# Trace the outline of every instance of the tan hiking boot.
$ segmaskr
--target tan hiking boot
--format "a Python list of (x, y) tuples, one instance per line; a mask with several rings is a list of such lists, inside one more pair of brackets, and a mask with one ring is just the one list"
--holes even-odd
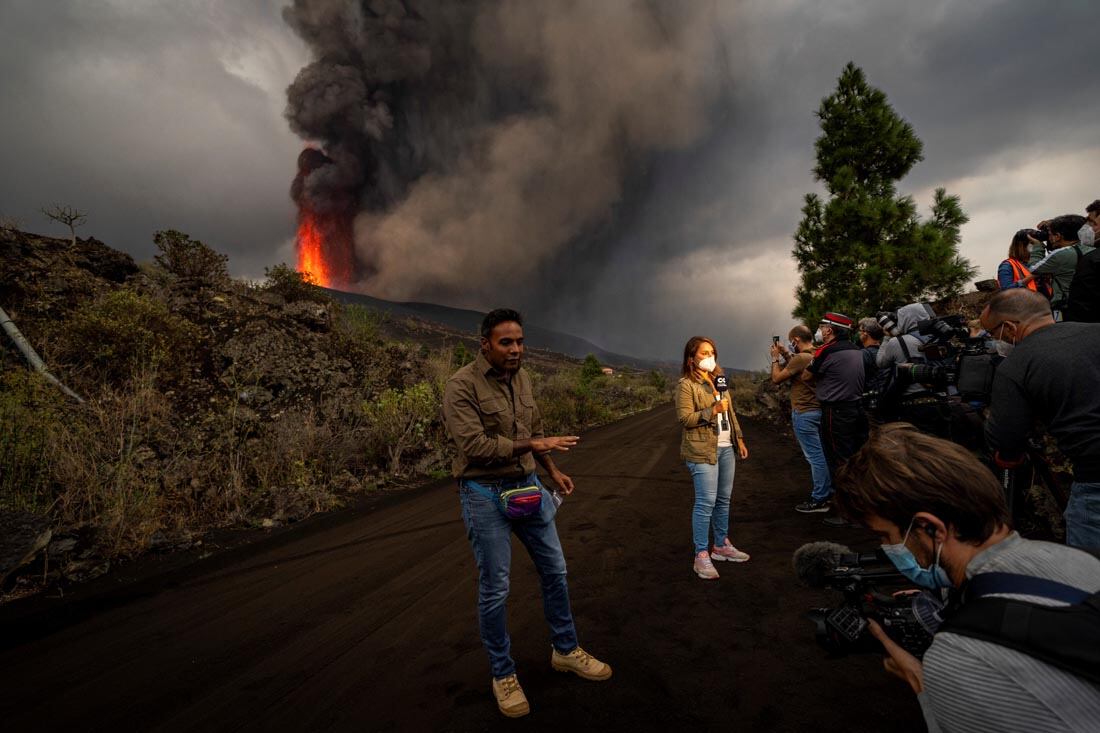
[(502, 714), (508, 717), (514, 718), (524, 716), (530, 712), (529, 704), (516, 675), (514, 674), (498, 679), (493, 678), (492, 685), (493, 693)]
[(551, 663), (554, 670), (562, 672), (572, 672), (585, 679), (595, 681), (601, 681), (610, 678), (612, 674), (612, 670), (610, 666), (590, 655), (578, 646), (572, 651), (567, 654), (561, 654), (555, 649), (552, 653)]

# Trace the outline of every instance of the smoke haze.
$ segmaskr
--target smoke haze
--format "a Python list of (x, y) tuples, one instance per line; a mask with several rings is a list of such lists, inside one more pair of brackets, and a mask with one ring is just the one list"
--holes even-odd
[[(349, 199), (356, 200), (355, 245), (363, 290), (380, 297), (403, 300), (444, 297), (459, 304), (487, 307), (494, 297), (537, 301), (544, 268), (570, 243), (585, 242), (598, 251), (601, 243), (591, 234), (610, 224), (623, 197), (626, 178), (657, 152), (686, 148), (706, 133), (719, 92), (720, 48), (710, 4), (654, 2), (481, 2), (452, 7), (424, 1), (352, 3), (329, 0), (298, 0), (284, 17), (312, 47), (316, 60), (304, 69), (289, 89), (288, 120), (299, 136), (320, 141), (329, 159), (309, 173), (302, 188), (319, 211), (345, 211)], [(585, 267), (585, 251), (573, 249), (574, 267)]]

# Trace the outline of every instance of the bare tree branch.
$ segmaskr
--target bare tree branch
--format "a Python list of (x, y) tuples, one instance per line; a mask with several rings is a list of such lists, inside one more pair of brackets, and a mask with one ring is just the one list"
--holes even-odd
[(72, 207), (56, 204), (40, 210), (48, 218), (69, 227), (71, 234), (71, 246), (75, 246), (76, 239), (75, 232), (75, 228), (82, 225), (86, 222), (87, 218), (86, 212), (78, 210)]

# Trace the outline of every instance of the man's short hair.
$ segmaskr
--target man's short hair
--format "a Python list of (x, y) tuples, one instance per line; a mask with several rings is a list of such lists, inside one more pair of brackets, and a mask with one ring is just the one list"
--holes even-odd
[(491, 311), (485, 315), (481, 323), (481, 328), (480, 333), (481, 337), (488, 339), (492, 331), (497, 325), (507, 322), (515, 322), (522, 327), (523, 323), (521, 314), (515, 310), (500, 308)]
[(1098, 199), (1087, 205), (1085, 210), (1088, 213), (1100, 214), (1100, 199)]
[(890, 423), (873, 431), (868, 441), (837, 473), (835, 500), (841, 512), (851, 519), (866, 524), (869, 517), (876, 516), (891, 522), (904, 532), (917, 512), (929, 512), (951, 527), (961, 542), (982, 543), (1001, 527), (1011, 525), (1003, 489), (990, 470), (966, 449), (952, 442), (922, 433), (908, 423)]
[(875, 318), (871, 317), (867, 317), (859, 320), (859, 329), (875, 340), (881, 341), (884, 337), (884, 331)]
[(1000, 291), (990, 300), (987, 306), (990, 315), (999, 321), (1009, 320), (1019, 322), (1024, 322), (1051, 314), (1050, 303), (1043, 295), (1025, 288), (1015, 288)]
[(1049, 231), (1053, 234), (1060, 234), (1064, 240), (1071, 241), (1075, 241), (1079, 239), (1078, 232), (1087, 221), (1085, 217), (1077, 214), (1066, 214), (1053, 218), (1049, 225)]
[(792, 328), (788, 334), (789, 338), (795, 339), (804, 342), (812, 342), (813, 338), (813, 334), (809, 328), (804, 325), (797, 325)]

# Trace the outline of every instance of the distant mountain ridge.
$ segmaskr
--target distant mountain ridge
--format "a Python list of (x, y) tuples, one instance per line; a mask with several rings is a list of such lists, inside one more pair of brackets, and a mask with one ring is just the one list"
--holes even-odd
[[(396, 316), (410, 316), (441, 324), (455, 330), (476, 335), (485, 313), (477, 311), (421, 302), (393, 302), (366, 295), (325, 288), (326, 292), (339, 302), (364, 306)], [(589, 354), (595, 355), (602, 363), (614, 366), (628, 366), (641, 369), (667, 369), (669, 365), (656, 361), (610, 352), (582, 338), (549, 329), (528, 322), (523, 325), (528, 346), (545, 349), (583, 360)]]

